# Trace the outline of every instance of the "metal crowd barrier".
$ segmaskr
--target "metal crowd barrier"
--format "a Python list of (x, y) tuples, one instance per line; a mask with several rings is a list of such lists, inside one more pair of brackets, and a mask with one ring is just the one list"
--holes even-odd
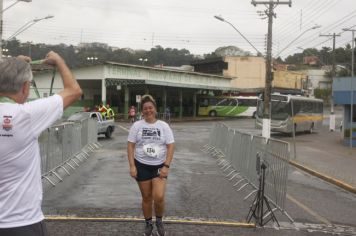
[(169, 124), (170, 124), (172, 115), (174, 114), (170, 113), (157, 113), (157, 119), (163, 120), (164, 121), (168, 123)]
[(90, 153), (101, 146), (97, 141), (97, 122), (92, 119), (86, 119), (76, 122), (65, 122), (52, 126), (43, 132), (42, 133), (39, 138), (39, 143), (41, 159), (41, 176), (55, 186), (58, 181), (62, 181), (61, 172), (70, 175), (70, 169), (75, 170), (79, 165), (82, 162), (89, 157)]
[(253, 190), (244, 198), (247, 199), (257, 192), (259, 184), (259, 176), (258, 169), (260, 164), (257, 157), (261, 157), (261, 161), (267, 166), (265, 174), (265, 195), (273, 205), (283, 213), (293, 222), (292, 218), (285, 212), (285, 201), (286, 197), (288, 173), (290, 154), (290, 148), (288, 143), (280, 140), (266, 138), (245, 133), (232, 129), (221, 123), (217, 123), (212, 129), (210, 133), (209, 143), (203, 147), (203, 151), (217, 158), (218, 164), (224, 172), (229, 173), (225, 176), (231, 181), (236, 181), (233, 186), (238, 188), (237, 192), (248, 186), (252, 186)]

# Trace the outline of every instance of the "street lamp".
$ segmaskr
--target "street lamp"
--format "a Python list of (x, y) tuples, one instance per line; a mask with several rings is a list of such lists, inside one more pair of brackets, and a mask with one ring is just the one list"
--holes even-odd
[(146, 58), (139, 58), (139, 61), (143, 62), (142, 63), (142, 65), (145, 65), (143, 64), (149, 60)]
[(251, 46), (256, 50), (258, 56), (259, 54), (262, 55), (262, 53), (247, 39), (233, 24), (228, 21), (226, 21), (223, 17), (215, 15), (214, 17), (219, 20), (223, 22), (225, 22), (229, 24), (229, 25), (235, 29), (235, 31), (239, 33), (250, 45)]
[(98, 60), (98, 57), (87, 57), (87, 61), (91, 61), (92, 64), (94, 64), (94, 62)]
[(3, 9), (3, 0), (0, 0), (0, 59), (2, 56), (2, 42), (3, 26), (3, 12), (7, 10), (11, 7), (15, 5), (16, 4), (21, 1), (24, 2), (30, 2), (33, 0), (18, 0), (14, 3), (7, 7), (8, 8)]
[(277, 57), (290, 46), (297, 40), (307, 32), (315, 29), (321, 28), (321, 25), (316, 25), (304, 31), (300, 34), (293, 40), (288, 44), (281, 50), (279, 52), (275, 57)]
[(351, 31), (352, 33), (352, 54), (351, 71), (351, 80), (350, 78), (351, 87), (350, 85), (351, 91), (351, 100), (350, 107), (351, 105), (350, 114), (350, 147), (352, 151), (353, 143), (352, 145), (353, 138), (352, 140), (353, 128), (353, 100), (354, 100), (353, 96), (354, 90), (353, 92), (353, 87), (354, 69), (354, 51), (355, 45), (354, 47), (355, 41), (354, 33), (356, 30), (354, 29), (348, 28), (344, 28), (343, 31)]
[(6, 57), (8, 56), (3, 54), (7, 54), (9, 50), (5, 48), (2, 48), (2, 57)]
[(8, 41), (14, 39), (15, 37), (29, 28), (40, 21), (43, 20), (49, 19), (55, 17), (52, 15), (48, 15), (48, 16), (41, 18), (36, 18), (28, 22), (21, 27), (7, 39)]
[[(2, 10), (2, 14), (4, 12), (13, 6), (20, 2), (27, 2), (28, 3), (33, 1), (31, 0), (18, 0), (13, 3), (9, 5), (9, 6)], [(4, 0), (0, 0), (1, 2)]]

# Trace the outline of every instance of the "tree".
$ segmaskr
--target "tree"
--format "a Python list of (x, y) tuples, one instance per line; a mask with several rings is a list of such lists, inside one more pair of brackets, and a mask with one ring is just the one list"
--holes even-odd
[(303, 59), (304, 57), (303, 53), (296, 53), (296, 54), (288, 56), (285, 60), (285, 63), (290, 64), (301, 64), (303, 63)]
[(250, 56), (251, 54), (250, 52), (246, 51), (243, 50), (235, 46), (223, 46), (225, 47), (220, 47), (216, 49), (214, 53), (219, 57), (230, 56)]
[[(106, 61), (112, 61), (122, 63), (142, 65), (139, 58), (143, 58), (148, 59), (145, 65), (152, 65), (162, 64), (170, 66), (180, 66), (186, 64), (190, 64), (192, 61), (197, 59), (197, 57), (193, 55), (186, 49), (164, 48), (158, 45), (153, 48), (149, 51), (143, 50), (135, 50), (128, 48), (116, 48), (114, 49), (106, 45), (98, 43), (86, 44), (79, 47), (71, 45), (60, 44), (56, 45), (36, 44), (29, 42), (22, 43), (16, 39), (12, 39), (12, 40), (4, 42), (4, 48), (8, 49), (7, 55), (25, 55), (29, 56), (34, 60), (43, 59), (48, 51), (52, 50), (58, 52), (66, 61), (68, 65), (72, 68), (95, 63), (102, 63)], [(88, 61), (87, 57), (95, 57), (99, 59), (96, 61)]]
[(318, 88), (314, 89), (314, 94), (315, 98), (318, 98), (323, 100), (325, 104), (329, 105), (330, 101), (331, 93), (331, 89), (323, 89)]
[(322, 48), (319, 52), (319, 56), (321, 61), (326, 65), (329, 65), (332, 61), (332, 54), (331, 56), (332, 52), (332, 49), (329, 47), (322, 47)]
[(284, 62), (282, 58), (280, 57), (279, 57), (275, 59), (276, 62), (280, 64), (282, 64)]

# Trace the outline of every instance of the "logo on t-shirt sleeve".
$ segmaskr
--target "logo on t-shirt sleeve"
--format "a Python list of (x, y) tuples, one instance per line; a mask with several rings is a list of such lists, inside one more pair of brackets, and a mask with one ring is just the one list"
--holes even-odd
[(10, 131), (11, 130), (13, 126), (11, 122), (12, 122), (12, 116), (3, 116), (3, 121), (2, 126), (3, 130), (8, 131)]

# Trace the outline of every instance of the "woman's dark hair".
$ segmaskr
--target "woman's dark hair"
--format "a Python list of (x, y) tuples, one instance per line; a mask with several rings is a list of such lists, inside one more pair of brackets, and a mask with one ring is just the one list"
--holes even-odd
[(148, 102), (151, 102), (157, 110), (157, 106), (155, 100), (151, 95), (147, 94), (145, 95), (143, 95), (141, 99), (141, 110), (143, 110), (143, 105)]

